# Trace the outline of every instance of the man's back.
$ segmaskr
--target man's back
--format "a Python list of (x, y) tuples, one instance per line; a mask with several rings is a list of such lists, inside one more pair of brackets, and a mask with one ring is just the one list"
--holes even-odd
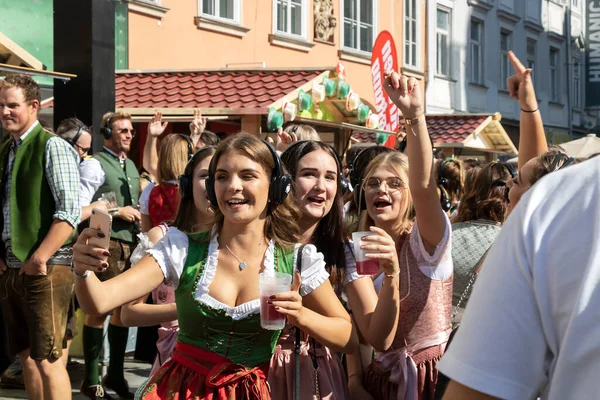
[(551, 175), (537, 183), (523, 199), (508, 220), (489, 254), (477, 281), (458, 333), (439, 365), (440, 370), (454, 380), (470, 388), (501, 398), (534, 398), (541, 392), (542, 397), (554, 399), (577, 398), (596, 398), (600, 392), (600, 340), (600, 241), (600, 159), (595, 159)]

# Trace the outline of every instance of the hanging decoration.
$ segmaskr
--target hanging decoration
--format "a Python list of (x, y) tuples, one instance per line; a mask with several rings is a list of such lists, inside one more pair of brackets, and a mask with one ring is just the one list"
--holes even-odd
[(269, 107), (268, 111), (267, 120), (267, 129), (272, 132), (276, 131), (283, 126), (284, 120), (283, 114), (281, 112), (277, 111), (273, 107)]

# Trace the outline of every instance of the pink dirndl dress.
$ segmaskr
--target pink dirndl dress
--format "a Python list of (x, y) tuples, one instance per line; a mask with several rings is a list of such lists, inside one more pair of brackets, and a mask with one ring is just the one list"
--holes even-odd
[[(177, 339), (177, 335), (179, 330), (178, 325), (178, 321), (174, 320), (166, 323), (161, 324), (161, 326), (158, 330), (158, 339), (156, 343), (158, 352), (153, 365), (150, 375), (152, 376), (165, 362), (171, 358)], [(175, 295), (173, 286), (163, 283), (161, 285), (152, 291), (152, 297), (155, 304), (166, 304), (175, 303)]]
[[(271, 389), (272, 399), (294, 399), (295, 364), (294, 346), (295, 330), (293, 326), (288, 325), (282, 333), (271, 359), (268, 380)], [(326, 400), (345, 400), (350, 399), (345, 371), (340, 358), (326, 347), (316, 342), (316, 359), (318, 367), (318, 377), (320, 398)], [(301, 346), (300, 375), (301, 400), (316, 400), (315, 389), (314, 368), (312, 358), (313, 350), (307, 342), (303, 341)]]
[[(429, 255), (424, 248), (416, 223), (407, 239), (399, 247), (398, 256), (401, 268), (400, 277), (400, 316), (396, 334), (392, 346), (387, 351), (377, 354), (375, 361), (370, 364), (365, 373), (363, 382), (365, 389), (377, 400), (433, 400), (438, 373), (436, 367), (444, 352), (451, 329), (452, 291), (451, 227), (447, 220), (446, 232), (433, 255)], [(437, 268), (446, 272), (440, 280), (427, 276), (425, 272), (435, 275)], [(380, 286), (380, 279), (375, 279), (375, 287)]]

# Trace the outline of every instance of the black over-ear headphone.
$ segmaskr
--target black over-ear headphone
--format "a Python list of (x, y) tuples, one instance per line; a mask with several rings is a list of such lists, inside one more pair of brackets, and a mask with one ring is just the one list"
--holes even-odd
[(201, 157), (205, 154), (210, 151), (214, 151), (215, 147), (213, 146), (207, 146), (202, 148), (192, 155), (189, 160), (184, 171), (183, 175), (179, 176), (179, 188), (182, 198), (193, 198), (193, 183), (194, 163), (197, 158)]
[(191, 161), (194, 155), (194, 147), (192, 142), (189, 136), (179, 133), (177, 135), (182, 138), (187, 142), (188, 152), (188, 162)]
[(372, 146), (364, 149), (359, 152), (354, 159), (351, 164), (349, 173), (350, 183), (354, 189), (353, 194), (356, 207), (364, 211), (367, 208), (364, 194), (362, 188), (363, 174), (370, 161), (380, 154), (394, 151), (393, 149), (382, 146)]
[(106, 121), (105, 125), (101, 128), (101, 132), (105, 139), (108, 140), (112, 137), (112, 132), (111, 121), (114, 115), (114, 113), (110, 113), (110, 114), (106, 120)]
[[(285, 201), (290, 191), (292, 179), (290, 175), (285, 173), (283, 169), (281, 159), (272, 146), (264, 140), (262, 141), (267, 147), (272, 155), (274, 162), (274, 167), (271, 176), (268, 198), (272, 207), (275, 207)], [(218, 208), (218, 202), (215, 190), (216, 159), (213, 157), (210, 164), (209, 171), (209, 175), (206, 181), (206, 186), (207, 196), (213, 208)]]
[[(555, 157), (549, 169), (549, 172), (554, 172), (562, 169), (573, 163), (575, 160), (567, 155), (567, 154), (560, 152), (555, 156)], [(563, 164), (559, 167), (557, 168), (558, 164), (561, 160), (565, 160)]]
[(84, 127), (86, 126), (82, 123), (80, 127), (78, 129), (76, 134), (73, 138), (69, 139), (66, 139), (69, 144), (74, 147), (75, 147), (76, 144), (78, 140), (81, 136), (86, 127)]
[(440, 202), (442, 210), (446, 212), (450, 211), (452, 207), (451, 201), (448, 199), (444, 185), (448, 183), (448, 180), (442, 176), (443, 169), (447, 161), (453, 160), (451, 159), (445, 159), (440, 161), (440, 165), (438, 171), (438, 187), (440, 190)]
[[(329, 147), (334, 156), (333, 158), (335, 159), (338, 171), (338, 180), (340, 184), (341, 192), (342, 196), (346, 194), (350, 189), (350, 183), (346, 177), (344, 177), (343, 172), (341, 159), (333, 147), (329, 144), (324, 142), (319, 142)], [(288, 151), (299, 145), (310, 141), (308, 140), (301, 140), (303, 141), (298, 141), (291, 144), (285, 151)]]

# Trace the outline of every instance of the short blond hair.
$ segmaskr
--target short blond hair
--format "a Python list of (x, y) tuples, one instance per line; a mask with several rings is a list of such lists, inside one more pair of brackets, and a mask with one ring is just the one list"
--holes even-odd
[(124, 120), (125, 119), (131, 121), (132, 121), (132, 119), (131, 114), (119, 111), (117, 112), (108, 112), (103, 115), (101, 123), (101, 128), (105, 128), (110, 121), (110, 125), (109, 128), (112, 130), (114, 123), (120, 120)]

